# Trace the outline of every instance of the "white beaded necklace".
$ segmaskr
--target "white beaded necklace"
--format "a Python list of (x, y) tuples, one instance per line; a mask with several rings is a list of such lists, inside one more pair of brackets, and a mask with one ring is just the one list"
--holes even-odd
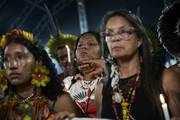
[[(25, 103), (35, 96), (35, 92), (34, 91), (31, 95), (23, 99), (22, 98), (21, 96), (17, 94), (16, 97), (19, 101), (20, 105), (21, 104)], [(22, 99), (22, 100), (21, 101), (21, 99)]]

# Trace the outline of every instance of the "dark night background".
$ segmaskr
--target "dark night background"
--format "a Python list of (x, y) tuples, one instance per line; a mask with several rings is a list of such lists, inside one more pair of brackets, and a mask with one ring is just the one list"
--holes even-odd
[[(49, 27), (49, 19), (47, 16), (47, 12), (45, 11), (43, 3), (46, 3), (62, 33), (66, 33), (78, 35), (80, 34), (80, 29), (78, 13), (77, 0), (0, 0), (0, 36), (6, 32), (11, 30), (13, 28), (20, 28), (33, 33), (39, 38), (40, 44), (45, 45), (50, 37), (51, 33)], [(157, 41), (158, 41), (156, 29), (158, 19), (164, 7), (170, 4), (172, 0), (84, 0), (84, 2), (88, 26), (88, 30), (96, 30), (100, 24), (102, 18), (106, 12), (115, 9), (126, 9), (131, 11), (139, 16), (143, 22), (146, 28), (150, 28), (154, 30), (150, 35), (154, 41), (153, 45), (156, 47)], [(155, 55), (155, 59), (159, 60), (159, 62), (164, 63), (166, 58), (165, 58), (167, 53), (160, 47)]]
[[(79, 19), (78, 17), (77, 2), (76, 0), (1, 0), (0, 5), (0, 35), (6, 32), (15, 27), (22, 28), (26, 30), (34, 33), (39, 39), (43, 40), (43, 43), (46, 43), (50, 35), (48, 28), (48, 18), (46, 12), (42, 9), (44, 8), (43, 3), (44, 2), (46, 3), (52, 13), (55, 11), (54, 17), (59, 26), (61, 31), (64, 33), (76, 34), (76, 35), (80, 34)], [(124, 8), (122, 9), (127, 9), (133, 12), (133, 13), (137, 13), (138, 9), (139, 9), (140, 16), (145, 26), (150, 26), (155, 27), (161, 12), (164, 7), (164, 0), (84, 0), (86, 9), (87, 19), (89, 30), (93, 30), (98, 27), (101, 19), (106, 12), (110, 10)], [(36, 2), (39, 3), (34, 6), (32, 5)]]

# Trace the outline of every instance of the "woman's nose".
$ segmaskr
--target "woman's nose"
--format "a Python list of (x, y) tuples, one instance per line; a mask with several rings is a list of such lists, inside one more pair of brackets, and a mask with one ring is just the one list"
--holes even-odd
[(111, 40), (112, 42), (121, 41), (122, 39), (122, 37), (120, 35), (116, 34), (112, 36)]
[(88, 48), (88, 44), (83, 44), (81, 47), (81, 49), (87, 49)]
[(16, 69), (18, 66), (18, 62), (15, 60), (11, 60), (8, 65), (9, 69)]

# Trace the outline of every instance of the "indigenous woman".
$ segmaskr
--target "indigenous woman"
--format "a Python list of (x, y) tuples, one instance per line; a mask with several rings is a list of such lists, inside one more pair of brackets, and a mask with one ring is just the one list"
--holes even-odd
[(63, 89), (58, 79), (54, 64), (51, 61), (45, 50), (38, 46), (36, 38), (32, 34), (25, 31), (15, 29), (10, 32), (5, 34), (2, 38), (0, 42), (0, 46), (2, 51), (3, 63), (3, 68), (5, 72), (5, 78), (7, 78), (8, 89), (7, 90), (4, 98), (1, 102), (0, 107), (0, 120), (39, 120), (60, 118), (65, 117), (72, 114), (72, 113), (78, 115), (78, 108), (73, 102), (68, 94), (63, 92)]
[(102, 68), (101, 70), (97, 70), (97, 65), (102, 62), (101, 57), (101, 47), (100, 36), (98, 33), (94, 32), (86, 32), (84, 33), (78, 37), (75, 48), (75, 60), (76, 58), (75, 65), (75, 75), (73, 76), (68, 77), (64, 80), (65, 84), (67, 84), (71, 83), (71, 85), (67, 88), (69, 92), (72, 97), (76, 102), (82, 109), (85, 114), (89, 117), (96, 117), (96, 112), (95, 95), (95, 91), (97, 84), (101, 81), (102, 77), (101, 78), (102, 72)]

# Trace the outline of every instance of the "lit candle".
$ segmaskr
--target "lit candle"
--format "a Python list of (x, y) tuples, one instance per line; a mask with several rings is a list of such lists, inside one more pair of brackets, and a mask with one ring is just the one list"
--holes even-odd
[(71, 62), (70, 49), (68, 45), (65, 45), (65, 46), (67, 50), (68, 60), (69, 64)]
[(162, 94), (160, 94), (160, 100), (162, 104), (162, 107), (164, 115), (165, 120), (170, 120), (168, 109), (167, 105)]

